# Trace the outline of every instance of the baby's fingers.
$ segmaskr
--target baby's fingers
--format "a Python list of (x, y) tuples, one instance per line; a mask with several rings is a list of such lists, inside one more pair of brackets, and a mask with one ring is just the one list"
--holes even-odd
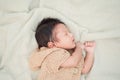
[(95, 46), (95, 41), (86, 41), (84, 44), (85, 46), (90, 47)]

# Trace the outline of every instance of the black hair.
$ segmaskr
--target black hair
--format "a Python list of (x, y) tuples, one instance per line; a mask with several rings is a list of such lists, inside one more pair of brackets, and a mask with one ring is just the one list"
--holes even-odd
[(50, 39), (52, 36), (52, 32), (56, 25), (61, 23), (64, 24), (63, 22), (56, 18), (44, 18), (38, 25), (36, 29), (35, 37), (38, 45), (38, 48), (45, 47), (49, 47), (47, 45), (50, 40)]

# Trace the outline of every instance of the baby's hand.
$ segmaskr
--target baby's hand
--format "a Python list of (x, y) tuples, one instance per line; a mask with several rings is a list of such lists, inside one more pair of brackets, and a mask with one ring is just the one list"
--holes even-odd
[(76, 41), (76, 48), (84, 49), (85, 45), (84, 47), (84, 44), (78, 41), (77, 43)]
[(76, 49), (77, 47), (80, 48), (81, 47), (81, 43), (79, 41), (77, 42), (76, 43)]
[(84, 44), (84, 48), (87, 53), (94, 53), (95, 45), (96, 45), (95, 41), (86, 41)]
[(81, 44), (78, 40), (78, 42), (76, 42), (75, 52), (77, 50), (81, 50), (79, 51), (83, 50), (81, 48), (82, 42)]

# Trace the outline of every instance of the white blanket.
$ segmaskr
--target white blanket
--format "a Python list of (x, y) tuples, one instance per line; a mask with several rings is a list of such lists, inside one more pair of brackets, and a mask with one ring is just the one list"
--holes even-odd
[(111, 0), (107, 1), (101, 0), (96, 1), (94, 0), (59, 0), (61, 1), (55, 0), (44, 0), (40, 0), (40, 5), (36, 8), (31, 9), (29, 12), (16, 12), (12, 13), (8, 12), (0, 12), (0, 80), (32, 80), (31, 73), (29, 69), (27, 60), (29, 55), (37, 46), (34, 36), (34, 32), (36, 28), (38, 23), (45, 17), (56, 17), (60, 19), (67, 24), (75, 36), (77, 42), (79, 40), (83, 42), (89, 40), (94, 40), (98, 43), (97, 44), (95, 52), (95, 62), (93, 67), (91, 71), (88, 75), (83, 76), (82, 79), (91, 80), (119, 80), (120, 78), (120, 68), (119, 70), (120, 65), (119, 61), (120, 51), (120, 8), (119, 10), (120, 5), (120, 1), (118, 0)]

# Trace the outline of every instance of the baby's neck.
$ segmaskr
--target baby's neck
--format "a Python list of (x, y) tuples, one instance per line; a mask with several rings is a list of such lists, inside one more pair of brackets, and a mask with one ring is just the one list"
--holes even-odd
[(71, 55), (74, 51), (74, 49), (71, 49), (67, 50)]

